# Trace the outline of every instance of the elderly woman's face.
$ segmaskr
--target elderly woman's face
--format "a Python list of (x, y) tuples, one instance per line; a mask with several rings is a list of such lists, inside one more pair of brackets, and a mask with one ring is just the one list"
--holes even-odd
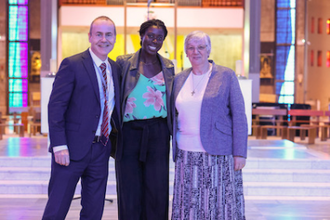
[(186, 54), (190, 61), (192, 66), (197, 65), (208, 63), (208, 59), (209, 53), (207, 49), (207, 44), (206, 44), (204, 39), (194, 39), (194, 38), (190, 40), (189, 41), (186, 48)]
[(142, 48), (146, 52), (150, 54), (156, 54), (161, 48), (163, 44), (164, 38), (164, 32), (162, 28), (160, 27), (157, 28), (157, 26), (152, 26), (148, 28), (144, 35), (141, 36)]

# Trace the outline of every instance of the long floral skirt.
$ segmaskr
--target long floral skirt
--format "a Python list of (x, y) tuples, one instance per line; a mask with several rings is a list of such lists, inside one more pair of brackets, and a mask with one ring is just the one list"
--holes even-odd
[(179, 149), (176, 160), (175, 171), (175, 175), (172, 210), (172, 220), (245, 220), (245, 207), (243, 190), (242, 171), (234, 171), (234, 160), (232, 155), (224, 156), (211, 155), (203, 152), (196, 152), (184, 151)]

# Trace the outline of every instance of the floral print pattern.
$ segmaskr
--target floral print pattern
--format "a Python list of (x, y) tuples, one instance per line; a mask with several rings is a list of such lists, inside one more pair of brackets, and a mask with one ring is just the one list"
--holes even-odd
[(154, 109), (159, 112), (164, 105), (163, 98), (162, 100), (163, 93), (158, 90), (154, 89), (149, 86), (147, 86), (147, 88), (148, 92), (144, 93), (142, 97), (146, 99), (147, 99), (144, 103), (145, 106), (147, 107), (151, 105), (154, 105)]
[(135, 99), (137, 98), (131, 97), (127, 99), (126, 107), (125, 112), (125, 114), (129, 114), (133, 113), (133, 110), (136, 106), (137, 105), (133, 102), (137, 100)]
[(158, 85), (163, 86), (165, 83), (163, 74), (157, 74), (157, 75), (153, 77), (150, 79), (153, 83), (154, 85)]
[(124, 122), (132, 120), (139, 120), (160, 117), (167, 117), (166, 102), (166, 90), (164, 78), (162, 71), (152, 78), (148, 78), (141, 74), (137, 83), (135, 87), (131, 92), (128, 97), (126, 103), (124, 115)]

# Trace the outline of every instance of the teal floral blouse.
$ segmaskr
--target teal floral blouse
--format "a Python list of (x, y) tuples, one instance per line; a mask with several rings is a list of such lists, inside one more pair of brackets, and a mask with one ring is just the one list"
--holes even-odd
[(152, 118), (163, 117), (163, 118), (167, 117), (166, 98), (166, 90), (165, 83), (162, 71), (155, 76), (151, 78), (147, 78), (141, 73), (137, 84), (128, 97), (125, 109), (124, 118), (123, 122), (127, 122), (133, 120), (149, 119)]

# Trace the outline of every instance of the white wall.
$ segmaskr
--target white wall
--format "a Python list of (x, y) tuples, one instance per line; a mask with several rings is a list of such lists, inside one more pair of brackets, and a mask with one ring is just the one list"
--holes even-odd
[[(178, 7), (177, 10), (177, 28), (192, 28), (196, 29), (199, 28), (230, 29), (243, 29), (243, 16), (244, 12), (243, 8), (185, 8), (187, 7), (182, 8)], [(59, 13), (59, 27), (89, 27), (92, 20), (99, 16), (104, 15), (110, 17), (115, 23), (117, 28), (124, 26), (124, 6), (104, 6), (100, 7), (82, 6), (61, 6)], [(139, 27), (143, 22), (147, 20), (147, 7), (127, 7), (127, 27)], [(174, 8), (170, 7), (156, 7), (149, 10), (154, 12), (149, 14), (150, 15), (163, 21), (168, 28), (174, 28)]]

